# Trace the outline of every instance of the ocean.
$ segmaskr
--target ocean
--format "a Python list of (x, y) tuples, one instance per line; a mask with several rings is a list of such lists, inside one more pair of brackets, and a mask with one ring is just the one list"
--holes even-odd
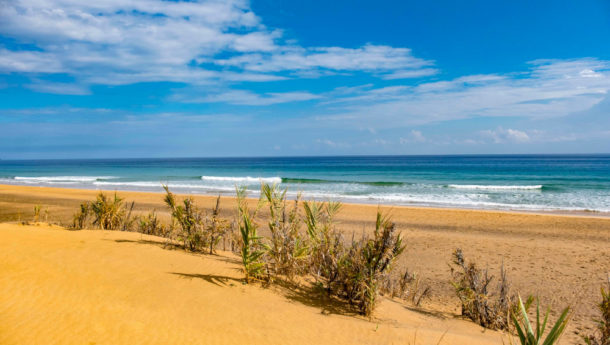
[(28, 160), (12, 161), (0, 160), (0, 184), (95, 189), (161, 192), (163, 184), (168, 184), (172, 191), (180, 193), (235, 195), (235, 186), (247, 186), (251, 196), (257, 197), (261, 182), (274, 183), (287, 188), (290, 198), (301, 192), (304, 199), (331, 200), (360, 203), (486, 209), (545, 211), (585, 211), (610, 213), (610, 155), (467, 155), (463, 156), (367, 156), (321, 157), (139, 159), (57, 160)]

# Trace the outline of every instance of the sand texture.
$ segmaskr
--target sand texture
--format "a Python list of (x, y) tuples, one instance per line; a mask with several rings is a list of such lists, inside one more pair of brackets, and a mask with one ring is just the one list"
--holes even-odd
[[(339, 332), (325, 328), (330, 317), (321, 314), (324, 304), (319, 301), (305, 301), (278, 288), (266, 290), (240, 285), (238, 265), (225, 258), (193, 255), (178, 251), (162, 250), (158, 245), (116, 241), (115, 239), (140, 239), (139, 234), (113, 233), (99, 231), (65, 232), (37, 229), (17, 234), (15, 226), (0, 236), (16, 236), (14, 240), (2, 239), (2, 244), (17, 252), (9, 256), (2, 247), (2, 286), (2, 299), (14, 300), (0, 306), (0, 313), (17, 307), (18, 301), (32, 303), (26, 308), (33, 321), (46, 322), (45, 317), (37, 317), (39, 303), (29, 301), (27, 296), (7, 296), (6, 292), (41, 290), (38, 297), (52, 299), (60, 285), (86, 278), (93, 268), (72, 268), (71, 263), (80, 263), (81, 256), (62, 256), (61, 245), (81, 236), (100, 239), (94, 247), (88, 249), (92, 241), (82, 238), (82, 263), (98, 260), (107, 264), (94, 276), (107, 277), (95, 284), (113, 297), (103, 304), (79, 295), (82, 312), (90, 313), (101, 307), (111, 315), (115, 307), (117, 312), (133, 313), (139, 317), (117, 316), (116, 324), (104, 322), (100, 329), (112, 328), (107, 337), (123, 327), (137, 329), (136, 323), (145, 329), (158, 321), (157, 329), (196, 327), (198, 336), (212, 332), (196, 315), (208, 315), (206, 309), (217, 308), (231, 316), (214, 316), (209, 323), (232, 320), (233, 329), (225, 325), (221, 332), (234, 332), (255, 337), (271, 335), (283, 340), (276, 343), (307, 343), (308, 337), (318, 332), (321, 343), (352, 343), (357, 334), (358, 343), (385, 343), (408, 344), (415, 329), (422, 329), (418, 334), (422, 344), (437, 343), (431, 339), (447, 330), (444, 323), (456, 321), (452, 315), (459, 314), (459, 305), (449, 283), (451, 252), (458, 247), (463, 248), (467, 260), (471, 259), (497, 276), (502, 262), (506, 267), (513, 290), (525, 295), (538, 295), (543, 306), (550, 306), (556, 312), (569, 304), (575, 309), (562, 344), (579, 343), (580, 334), (587, 334), (594, 325), (592, 319), (598, 317), (595, 306), (600, 299), (599, 290), (610, 270), (610, 218), (602, 217), (403, 207), (383, 207), (390, 212), (406, 239), (407, 249), (397, 264), (396, 270), (408, 268), (419, 273), (424, 283), (432, 287), (432, 298), (423, 304), (423, 308), (448, 319), (440, 319), (409, 310), (397, 303), (384, 301), (376, 315), (381, 321), (376, 337), (367, 338), (367, 330), (376, 329), (368, 321), (339, 313), (330, 315), (331, 320), (337, 320)], [(34, 204), (49, 209), (49, 221), (68, 225), (80, 202), (93, 199), (97, 191), (0, 185), (0, 221), (31, 220)], [(241, 308), (219, 305), (187, 309), (195, 303), (221, 303), (220, 298), (205, 302), (205, 298), (192, 291), (197, 283), (202, 286), (198, 293), (216, 291), (230, 300), (247, 305), (250, 296), (263, 299), (270, 293), (268, 304), (257, 304), (262, 312), (248, 316), (262, 321), (260, 326), (240, 328)], [(377, 205), (345, 205), (339, 216), (340, 228), (349, 236), (371, 231)], [(117, 192), (129, 202), (135, 201), (137, 213), (146, 213), (154, 209), (163, 217), (168, 217), (160, 193)], [(23, 276), (5, 262), (19, 264), (26, 257), (55, 252), (57, 262), (39, 257), (38, 276), (23, 265)], [(463, 325), (461, 321), (449, 331), (477, 336), (475, 344), (488, 340), (500, 345), (499, 336), (488, 338), (489, 332), (483, 336), (474, 324)], [(162, 315), (154, 316), (158, 308), (166, 316), (170, 304), (183, 309), (185, 315), (175, 321), (160, 321)], [(5, 314), (0, 314), (3, 319), (1, 336), (17, 334), (15, 323), (25, 325), (27, 318), (4, 322)], [(230, 198), (223, 198), (221, 215), (233, 218), (235, 202)], [(212, 208), (214, 197), (195, 196), (196, 203), (206, 210)], [(169, 257), (185, 264), (181, 270), (164, 266)], [(283, 329), (283, 320), (293, 320), (300, 331)], [(134, 310), (125, 311), (112, 303), (120, 298)], [(296, 321), (304, 314), (311, 315), (313, 328), (306, 327), (308, 321)], [(37, 280), (52, 273), (57, 275), (57, 282)], [(60, 328), (70, 320), (57, 316), (55, 327)], [(424, 342), (422, 324), (429, 326), (430, 337)], [(203, 275), (200, 279), (171, 274), (167, 272)], [(269, 305), (282, 304), (279, 314)], [(190, 332), (170, 332), (178, 338)], [(220, 282), (206, 275), (227, 277)], [(162, 289), (166, 285), (163, 291), (148, 294), (149, 289)], [(336, 333), (350, 337), (334, 340)], [(146, 256), (139, 251), (146, 251), (160, 256)], [(23, 331), (24, 336), (32, 336), (35, 332)], [(18, 236), (30, 236), (19, 243)], [(129, 324), (140, 317), (147, 320)], [(97, 254), (85, 259), (88, 251)], [(140, 309), (151, 309), (150, 315)], [(4, 267), (10, 267), (8, 276)], [(124, 276), (112, 278), (121, 272)]]
[(484, 330), (472, 323), (441, 314), (435, 315), (410, 310), (399, 304), (388, 300), (382, 301), (374, 321), (343, 313), (340, 305), (326, 304), (319, 296), (303, 294), (298, 290), (278, 287), (266, 288), (255, 285), (243, 285), (239, 262), (233, 254), (223, 253), (214, 256), (189, 254), (181, 250), (163, 249), (163, 239), (133, 233), (102, 231), (70, 231), (46, 226), (0, 225), (0, 344), (26, 344), (414, 344), (436, 344), (441, 337), (444, 344), (501, 344), (501, 334)]

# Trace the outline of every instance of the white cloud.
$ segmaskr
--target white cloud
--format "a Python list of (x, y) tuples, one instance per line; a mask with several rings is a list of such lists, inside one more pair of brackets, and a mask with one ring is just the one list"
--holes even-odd
[(391, 75), (396, 72), (422, 76), (430, 74), (432, 62), (414, 57), (409, 49), (368, 44), (358, 48), (326, 47), (302, 47), (283, 39), (281, 30), (268, 29), (251, 10), (247, 0), (168, 1), (158, 0), (103, 0), (91, 1), (69, 0), (10, 0), (0, 4), (0, 34), (32, 48), (8, 49), (0, 46), (0, 73), (62, 73), (71, 75), (81, 83), (114, 85), (155, 81), (182, 82), (192, 84), (245, 81), (270, 81), (286, 78), (277, 73), (288, 71), (300, 76), (315, 77), (336, 71), (365, 71)]
[(317, 69), (326, 69), (340, 71), (357, 71), (355, 70), (400, 73), (412, 73), (409, 77), (424, 76), (436, 73), (436, 70), (428, 68), (420, 69), (432, 64), (432, 62), (417, 58), (411, 55), (411, 49), (367, 44), (359, 48), (324, 47), (306, 48), (295, 46), (283, 46), (276, 52), (272, 54), (254, 54), (242, 55), (223, 60), (214, 61), (215, 63), (226, 66), (239, 67), (249, 71), (266, 72), (291, 71)]
[[(414, 87), (355, 88), (348, 94), (338, 94), (330, 103), (345, 103), (342, 109), (335, 109), (325, 116), (319, 115), (315, 118), (332, 123), (349, 124), (346, 119), (360, 126), (379, 128), (392, 128), (479, 117), (520, 117), (534, 119), (554, 118), (589, 109), (602, 100), (610, 89), (610, 61), (589, 59), (563, 61), (551, 60), (534, 62), (530, 71), (500, 75), (477, 75), (460, 77), (452, 80), (424, 83)], [(590, 77), (593, 73), (597, 77)]]
[(43, 81), (35, 81), (32, 83), (24, 86), (36, 92), (45, 93), (55, 94), (74, 95), (87, 95), (92, 94), (88, 87), (77, 84), (71, 83), (62, 83)]
[(320, 98), (320, 96), (312, 94), (308, 92), (293, 92), (273, 93), (259, 94), (244, 90), (228, 90), (230, 91), (203, 96), (194, 96), (186, 94), (176, 94), (171, 98), (174, 100), (186, 103), (208, 103), (221, 102), (242, 105), (249, 105), (262, 106), (283, 103), (301, 101), (306, 101)]
[(506, 130), (500, 127), (495, 130), (485, 130), (480, 132), (481, 136), (485, 138), (490, 139), (495, 143), (508, 143), (506, 142), (515, 143), (525, 143), (530, 141), (530, 136), (525, 132), (520, 130), (512, 129), (506, 129)]

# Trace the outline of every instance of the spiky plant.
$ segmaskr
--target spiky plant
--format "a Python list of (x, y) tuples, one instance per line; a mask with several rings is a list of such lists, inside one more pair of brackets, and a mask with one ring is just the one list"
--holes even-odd
[(238, 224), (241, 237), (241, 248), (240, 252), (244, 269), (245, 279), (246, 283), (250, 283), (254, 279), (262, 279), (263, 277), (265, 264), (262, 259), (266, 249), (257, 233), (257, 225), (254, 219), (257, 212), (260, 208), (260, 203), (255, 212), (249, 210), (246, 198), (246, 187), (238, 187), (236, 190), (238, 205)]
[(202, 232), (203, 220), (201, 213), (196, 206), (192, 198), (189, 197), (182, 200), (182, 206), (176, 202), (175, 194), (171, 193), (167, 185), (162, 185), (166, 192), (164, 199), (165, 203), (170, 209), (172, 220), (180, 226), (180, 231), (177, 238), (182, 242), (185, 249), (193, 251), (200, 249), (205, 245)]
[(601, 286), (601, 292), (602, 300), (598, 306), (601, 316), (600, 320), (596, 320), (597, 326), (597, 334), (586, 336), (584, 339), (587, 345), (610, 345), (610, 277), (609, 275), (607, 285), (608, 289), (607, 291)]
[(564, 331), (569, 320), (570, 307), (565, 308), (553, 326), (544, 339), (543, 338), (547, 324), (549, 313), (548, 308), (544, 316), (544, 319), (541, 323), (540, 316), (540, 309), (539, 300), (537, 300), (536, 315), (536, 324), (532, 325), (528, 317), (527, 310), (520, 296), (518, 298), (518, 312), (511, 312), (511, 316), (519, 341), (521, 345), (551, 345), (556, 343), (559, 339)]
[[(364, 240), (358, 251), (360, 255), (356, 256), (351, 266), (354, 270), (351, 277), (347, 277), (354, 282), (354, 287), (351, 292), (350, 301), (356, 302), (362, 314), (370, 317), (376, 305), (379, 288), (383, 276), (391, 270), (393, 261), (404, 251), (401, 234), (396, 234), (395, 224), (378, 210), (377, 214), (375, 231), (373, 238)], [(353, 257), (348, 256), (348, 261)]]
[(109, 198), (101, 191), (97, 196), (95, 201), (90, 204), (91, 210), (95, 218), (92, 224), (99, 226), (100, 229), (107, 230), (117, 230), (123, 223), (126, 212), (123, 206), (123, 200), (115, 192), (113, 198)]
[(84, 202), (80, 204), (80, 208), (78, 212), (74, 214), (73, 219), (73, 223), (72, 228), (78, 230), (82, 229), (87, 225), (87, 221), (89, 216), (91, 212), (91, 207), (89, 202)]
[(295, 199), (293, 207), (288, 210), (286, 198), (286, 189), (280, 190), (276, 184), (271, 185), (262, 183), (261, 188), (261, 195), (263, 199), (269, 207), (270, 217), (268, 224), (271, 235), (268, 256), (270, 257), (273, 271), (277, 274), (285, 275), (288, 279), (292, 279), (294, 275), (302, 271), (305, 260), (308, 256), (308, 246), (299, 233), (301, 222), (298, 214), (299, 208), (300, 195)]

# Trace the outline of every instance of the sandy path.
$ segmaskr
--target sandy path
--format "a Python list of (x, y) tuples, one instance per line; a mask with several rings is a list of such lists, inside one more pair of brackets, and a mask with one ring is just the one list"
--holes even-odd
[(415, 337), (418, 344), (436, 344), (444, 332), (443, 344), (501, 344), (501, 334), (485, 331), (470, 322), (412, 311), (395, 302), (383, 300), (376, 314), (378, 319), (372, 322), (356, 316), (337, 314), (331, 304), (323, 314), (319, 306), (325, 301), (298, 291), (276, 287), (267, 290), (259, 286), (242, 284), (240, 267), (231, 253), (212, 256), (190, 254), (180, 250), (163, 249), (161, 239), (134, 233), (99, 231), (68, 231), (57, 228), (0, 224), (0, 344), (26, 344), (412, 344)]

